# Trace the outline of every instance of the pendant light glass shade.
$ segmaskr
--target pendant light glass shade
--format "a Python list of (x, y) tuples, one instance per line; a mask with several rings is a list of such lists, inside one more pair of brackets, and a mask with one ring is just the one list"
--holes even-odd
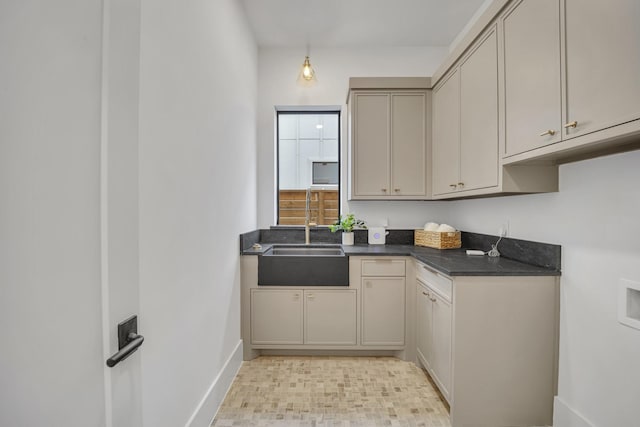
[(311, 81), (315, 80), (315, 72), (309, 61), (309, 56), (305, 56), (305, 58), (304, 62), (302, 66), (301, 75), (302, 78), (307, 81)]

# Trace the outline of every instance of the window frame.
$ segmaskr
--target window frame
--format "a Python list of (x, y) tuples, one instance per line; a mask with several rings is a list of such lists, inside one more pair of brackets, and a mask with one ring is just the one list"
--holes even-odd
[[(275, 189), (276, 199), (276, 203), (275, 207), (276, 213), (276, 227), (304, 227), (304, 226), (280, 224), (280, 119), (280, 115), (315, 115), (330, 114), (337, 115), (338, 123), (337, 141), (338, 145), (338, 182), (337, 186), (338, 190), (338, 212), (341, 213), (342, 197), (342, 133), (341, 110), (329, 107), (320, 109), (312, 109), (315, 107), (302, 107), (308, 109), (276, 109), (276, 163), (275, 167), (276, 177), (276, 185)], [(318, 227), (328, 227), (328, 225), (318, 225)]]

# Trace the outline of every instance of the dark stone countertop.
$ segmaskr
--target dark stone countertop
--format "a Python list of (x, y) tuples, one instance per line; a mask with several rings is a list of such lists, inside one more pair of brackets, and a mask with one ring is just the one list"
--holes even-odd
[[(410, 256), (448, 276), (558, 276), (562, 274), (558, 269), (542, 267), (511, 259), (503, 256), (496, 258), (485, 256), (475, 256), (467, 255), (465, 249), (454, 249), (442, 250), (403, 244), (372, 245), (364, 244), (357, 244), (352, 246), (342, 245), (343, 250), (347, 256)], [(273, 243), (261, 243), (262, 248), (258, 250), (249, 248), (242, 251), (242, 255), (260, 255), (271, 247)]]

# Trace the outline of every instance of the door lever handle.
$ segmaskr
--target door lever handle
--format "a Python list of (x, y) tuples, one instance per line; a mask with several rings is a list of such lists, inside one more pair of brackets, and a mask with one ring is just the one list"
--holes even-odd
[(141, 346), (144, 340), (144, 336), (131, 332), (128, 336), (129, 342), (116, 353), (109, 358), (106, 362), (107, 366), (111, 368), (126, 358)]
[(137, 334), (137, 316), (134, 315), (118, 324), (118, 346), (119, 350), (106, 361), (107, 367), (112, 367), (127, 358), (141, 346), (144, 340), (144, 336)]

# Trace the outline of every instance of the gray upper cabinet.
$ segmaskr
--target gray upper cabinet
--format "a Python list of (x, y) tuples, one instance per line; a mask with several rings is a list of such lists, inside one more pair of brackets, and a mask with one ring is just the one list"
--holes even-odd
[(389, 157), (390, 129), (390, 102), (391, 96), (387, 93), (377, 93), (365, 92), (363, 93), (354, 93), (352, 97), (353, 108), (352, 106), (353, 157), (352, 174), (353, 196), (377, 197), (390, 195), (389, 174), (390, 170)]
[(403, 93), (391, 94), (391, 183), (392, 195), (402, 197), (417, 197), (423, 199), (427, 195), (426, 162), (427, 101), (425, 92), (418, 93)]
[[(375, 86), (380, 85), (387, 88), (383, 90), (373, 89), (351, 90), (349, 96), (350, 138), (349, 142), (351, 160), (350, 173), (349, 198), (353, 200), (425, 200), (428, 196), (427, 156), (429, 137), (430, 101), (430, 91), (402, 87), (414, 85), (416, 81), (424, 85), (428, 83), (428, 79), (402, 78), (391, 79), (359, 78), (351, 78), (351, 85)], [(401, 86), (395, 90), (394, 85)]]
[(450, 193), (456, 191), (459, 178), (459, 157), (460, 148), (459, 144), (460, 126), (460, 87), (459, 72), (457, 68), (433, 90), (433, 143), (432, 148), (433, 196)]
[(640, 52), (637, 45), (640, 35), (640, 3), (636, 0), (521, 0), (513, 2), (501, 17), (504, 45), (505, 137), (504, 164), (512, 164), (543, 161), (551, 162), (575, 160), (637, 147), (640, 130)]
[(458, 191), (473, 190), (498, 186), (498, 160), (499, 156), (498, 147), (499, 142), (498, 127), (498, 52), (496, 31), (494, 27), (471, 54), (460, 66), (460, 180), (458, 184)]
[(610, 0), (606, 1), (564, 0), (566, 63), (565, 124), (563, 138), (569, 138), (579, 136), (631, 121), (640, 119), (640, 49), (638, 45), (640, 38), (640, 2), (636, 0)]
[(454, 195), (458, 197), (472, 194), (476, 191), (498, 186), (499, 169), (498, 162), (499, 157), (498, 112), (498, 52), (495, 25), (473, 48), (469, 54), (434, 88), (433, 101), (433, 144), (432, 148), (433, 170), (433, 195), (437, 197)]
[(503, 18), (504, 36), (505, 132), (505, 147), (507, 156), (524, 152), (561, 141), (562, 132), (561, 109), (560, 40), (560, 9), (558, 0), (522, 0), (514, 3), (512, 9), (508, 10)]

